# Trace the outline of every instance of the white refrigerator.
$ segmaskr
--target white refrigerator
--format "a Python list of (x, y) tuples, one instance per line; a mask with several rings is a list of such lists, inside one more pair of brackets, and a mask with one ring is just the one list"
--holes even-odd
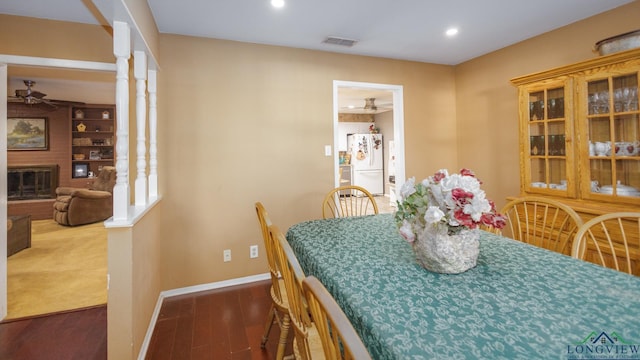
[(353, 177), (352, 184), (360, 186), (364, 188), (374, 195), (384, 195), (384, 184), (383, 165), (384, 161), (383, 154), (383, 138), (381, 134), (349, 134), (347, 137), (347, 148), (351, 155), (351, 161)]

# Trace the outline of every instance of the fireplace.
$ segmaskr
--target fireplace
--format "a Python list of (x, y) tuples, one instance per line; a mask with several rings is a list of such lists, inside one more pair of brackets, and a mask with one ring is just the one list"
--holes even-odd
[(49, 199), (56, 197), (55, 191), (58, 185), (58, 165), (32, 165), (30, 166), (9, 166), (7, 170), (7, 182), (8, 186), (7, 197), (8, 201), (17, 200), (26, 200)]

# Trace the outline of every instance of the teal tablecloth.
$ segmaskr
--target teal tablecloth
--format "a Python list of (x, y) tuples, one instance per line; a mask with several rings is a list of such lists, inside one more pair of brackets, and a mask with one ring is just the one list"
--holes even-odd
[(352, 322), (374, 359), (640, 359), (640, 278), (621, 273), (485, 232), (481, 235), (481, 247), (477, 266), (463, 274), (449, 275), (431, 273), (417, 264), (410, 246), (398, 234), (391, 214), (371, 216), (310, 221), (293, 225), (286, 234), (306, 274), (318, 277), (336, 299)]

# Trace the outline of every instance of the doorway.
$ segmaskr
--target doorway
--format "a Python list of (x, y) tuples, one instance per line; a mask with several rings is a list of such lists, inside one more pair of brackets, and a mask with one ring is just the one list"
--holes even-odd
[[(346, 81), (334, 80), (333, 87), (334, 119), (334, 162), (335, 186), (345, 185), (341, 182), (343, 170), (346, 162), (350, 162), (349, 156), (346, 161), (344, 155), (349, 153), (347, 141), (345, 132), (377, 132), (381, 135), (384, 160), (383, 165), (383, 198), (377, 197), (382, 205), (381, 212), (394, 212), (396, 189), (400, 188), (404, 182), (405, 177), (404, 134), (403, 86), (397, 85)], [(365, 116), (358, 115), (358, 121), (365, 121), (361, 124), (340, 122), (340, 119), (349, 119), (346, 114), (364, 114)], [(349, 173), (350, 177), (353, 178), (353, 173)]]
[[(0, 80), (6, 85), (0, 85), (0, 97), (7, 99), (9, 86), (13, 75), (22, 77), (28, 73), (28, 78), (36, 78), (63, 77), (66, 81), (82, 79), (93, 76), (100, 79), (108, 77), (110, 82), (114, 83), (113, 76), (116, 69), (115, 64), (83, 61), (54, 59), (19, 56), (13, 56), (0, 54)], [(0, 162), (0, 172), (5, 175), (0, 177), (0, 216), (7, 216), (7, 183), (6, 179), (7, 171), (7, 141), (5, 137), (0, 139), (0, 153), (6, 161)], [(0, 320), (7, 316), (7, 256), (0, 256)], [(6, 134), (7, 112), (7, 102), (3, 100), (0, 104), (0, 131)], [(0, 237), (0, 248), (6, 248), (6, 237)], [(6, 233), (7, 227), (6, 222), (0, 222), (0, 231)], [(55, 98), (55, 92), (49, 91), (50, 98)], [(49, 75), (49, 72), (55, 72), (55, 75)], [(11, 75), (8, 73), (11, 66)], [(111, 96), (116, 92), (112, 90)]]

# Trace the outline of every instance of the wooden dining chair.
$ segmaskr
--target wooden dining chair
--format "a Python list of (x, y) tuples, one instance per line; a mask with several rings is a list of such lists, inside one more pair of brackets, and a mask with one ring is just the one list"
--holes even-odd
[(322, 209), (323, 219), (355, 216), (360, 216), (372, 214), (378, 214), (378, 206), (372, 194), (364, 188), (356, 185), (348, 185), (335, 188), (328, 192), (323, 200)]
[(597, 216), (583, 224), (576, 234), (572, 249), (572, 256), (576, 258), (591, 262), (623, 272), (640, 276), (640, 212), (616, 212)]
[(302, 285), (305, 275), (291, 247), (284, 236), (280, 231), (277, 226), (273, 225), (269, 229), (274, 243), (278, 261), (278, 265), (282, 273), (289, 302), (289, 312), (291, 321), (294, 331), (294, 339), (293, 346), (295, 359), (302, 360), (308, 360), (325, 359), (321, 340), (315, 325), (312, 321), (302, 289)]
[(281, 274), (277, 265), (276, 255), (269, 231), (269, 227), (272, 223), (265, 208), (261, 202), (256, 202), (255, 207), (262, 234), (272, 284), (270, 290), (272, 301), (261, 342), (261, 348), (265, 349), (269, 334), (274, 322), (277, 323), (280, 329), (280, 335), (276, 355), (277, 360), (283, 359), (288, 339), (290, 325), (289, 306), (286, 292)]
[(331, 360), (366, 360), (371, 358), (367, 350), (358, 334), (345, 314), (332, 296), (321, 282), (315, 276), (307, 276), (302, 282), (305, 297), (313, 317), (313, 321), (318, 331), (323, 347), (326, 359)]
[(522, 197), (509, 202), (502, 208), (501, 213), (507, 220), (507, 224), (502, 231), (502, 235), (523, 242), (567, 255), (571, 255), (571, 244), (578, 229), (583, 223), (581, 217), (570, 207), (558, 201), (541, 197)]

